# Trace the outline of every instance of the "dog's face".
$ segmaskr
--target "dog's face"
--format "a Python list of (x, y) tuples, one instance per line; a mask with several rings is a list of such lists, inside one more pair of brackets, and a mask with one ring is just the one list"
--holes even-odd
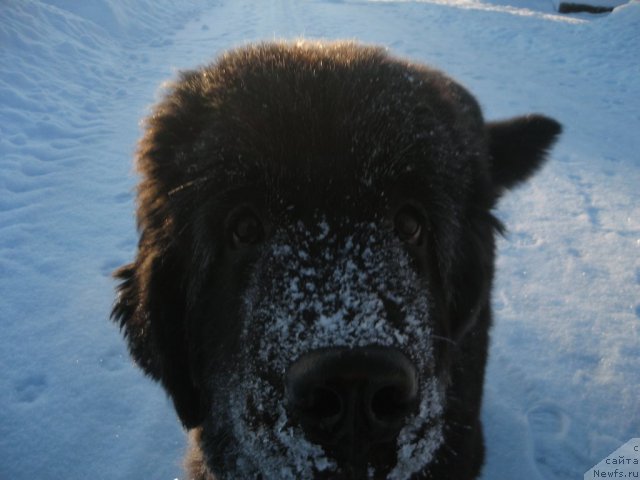
[(117, 274), (124, 280), (114, 312), (125, 328), (133, 356), (146, 371), (165, 385), (185, 426), (197, 429), (206, 470), (222, 478), (407, 478), (430, 474), (447, 464), (446, 455), (479, 451), (478, 414), (490, 316), (488, 303), (493, 271), (494, 232), (501, 227), (490, 212), (502, 192), (532, 174), (560, 129), (556, 122), (538, 115), (486, 126), (474, 99), (441, 73), (389, 57), (383, 50), (348, 44), (273, 44), (237, 50), (204, 69), (184, 74), (152, 116), (138, 156), (143, 177), (139, 192), (140, 245), (137, 260)]
[[(223, 278), (236, 293), (235, 304), (225, 312), (218, 311), (225, 299), (216, 288), (204, 287), (213, 296), (198, 318), (214, 318), (235, 324), (232, 347), (221, 362), (216, 353), (206, 359), (208, 411), (204, 425), (204, 437), (215, 456), (216, 470), (235, 478), (251, 478), (260, 472), (267, 478), (312, 478), (321, 472), (331, 478), (341, 471), (392, 473), (391, 478), (405, 478), (407, 473), (424, 468), (442, 441), (443, 407), (446, 373), (442, 368), (442, 349), (434, 338), (443, 338), (442, 327), (437, 324), (437, 292), (430, 288), (429, 261), (423, 243), (427, 242), (426, 214), (415, 200), (396, 209), (372, 195), (365, 199), (353, 195), (351, 201), (367, 210), (355, 216), (346, 211), (307, 210), (294, 197), (277, 199), (277, 211), (258, 208), (266, 199), (249, 197), (253, 202), (231, 213), (228, 256), (234, 259)], [(359, 353), (367, 362), (383, 361), (395, 350), (410, 362), (408, 387), (392, 375), (378, 379), (375, 371), (350, 366)], [(333, 362), (339, 371), (302, 373), (302, 378), (293, 378), (292, 367), (311, 354), (319, 356), (306, 363), (304, 369), (330, 369)], [(217, 338), (215, 322), (201, 325), (200, 337)], [(349, 408), (362, 409), (362, 413), (349, 414)], [(403, 405), (403, 393), (409, 396), (409, 405)], [(352, 378), (353, 386), (340, 385)], [(291, 398), (300, 387), (299, 399)], [(417, 392), (402, 392), (404, 387)], [(378, 432), (371, 422), (377, 422)]]

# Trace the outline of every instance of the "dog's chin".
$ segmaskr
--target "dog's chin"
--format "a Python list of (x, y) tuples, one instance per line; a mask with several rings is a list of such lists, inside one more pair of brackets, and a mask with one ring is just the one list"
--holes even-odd
[(254, 401), (229, 401), (235, 408), (229, 412), (228, 425), (222, 429), (219, 423), (222, 419), (221, 415), (211, 416), (205, 424), (199, 447), (204, 452), (216, 452), (216, 457), (205, 460), (217, 480), (237, 478), (256, 479), (333, 479), (356, 480), (383, 479), (402, 480), (416, 477), (420, 478), (428, 468), (443, 443), (444, 408), (439, 383), (435, 381), (423, 385), (421, 401), (415, 414), (409, 418), (396, 437), (383, 442), (373, 443), (364, 436), (355, 432), (345, 435), (332, 444), (315, 443), (288, 414), (281, 401), (271, 403), (266, 398), (260, 407), (270, 410), (269, 423), (264, 422), (265, 416), (256, 417), (257, 410), (248, 411), (246, 405), (253, 405)]
[[(397, 441), (367, 447), (365, 442), (356, 442), (322, 448), (318, 457), (314, 458), (303, 455), (294, 459), (281, 456), (269, 456), (273, 454), (271, 447), (251, 455), (247, 452), (235, 455), (228, 455), (223, 464), (209, 465), (210, 471), (216, 472), (212, 479), (221, 480), (236, 478), (263, 480), (271, 479), (336, 480), (357, 480), (422, 478), (432, 462), (423, 460), (433, 458), (433, 452), (425, 451), (424, 444), (420, 453), (427, 456), (422, 460), (415, 457), (416, 450), (420, 451), (420, 446), (399, 446)], [(433, 439), (442, 436), (441, 422), (437, 420), (424, 437)], [(263, 463), (256, 463), (256, 457), (261, 458)], [(241, 446), (234, 450), (244, 450)]]

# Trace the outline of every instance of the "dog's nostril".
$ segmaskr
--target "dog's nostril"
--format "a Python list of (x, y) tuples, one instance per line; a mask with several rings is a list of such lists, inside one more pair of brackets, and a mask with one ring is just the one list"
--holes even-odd
[(342, 410), (342, 401), (340, 395), (335, 391), (329, 388), (323, 387), (317, 387), (312, 390), (307, 406), (303, 409), (304, 413), (319, 420), (329, 420), (339, 415)]
[(381, 422), (394, 422), (404, 417), (410, 410), (413, 398), (412, 395), (407, 393), (405, 389), (394, 385), (382, 387), (373, 394), (370, 407), (373, 418)]

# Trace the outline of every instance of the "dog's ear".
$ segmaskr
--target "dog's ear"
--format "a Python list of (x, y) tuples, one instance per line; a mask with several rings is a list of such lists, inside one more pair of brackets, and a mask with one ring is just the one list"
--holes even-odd
[(562, 130), (561, 125), (553, 119), (537, 114), (533, 114), (503, 121), (486, 123), (491, 161), (491, 174), (496, 196), (500, 196), (505, 190), (509, 189), (526, 180), (540, 168), (546, 159), (546, 154), (555, 141)]
[[(562, 131), (561, 125), (553, 119), (537, 114), (533, 114), (500, 121), (487, 123), (485, 128), (488, 141), (490, 185), (492, 189), (488, 203), (492, 205), (504, 192), (525, 181), (533, 175), (545, 162), (548, 151)], [(456, 293), (451, 302), (452, 330), (453, 338), (461, 338), (474, 324), (468, 319), (475, 319), (486, 306), (484, 302), (490, 293), (491, 282), (487, 280), (493, 278), (495, 241), (494, 234), (503, 231), (503, 226), (491, 213), (482, 209), (476, 209), (473, 218), (468, 219), (465, 235), (458, 246), (456, 256), (450, 261), (451, 285), (448, 290)]]
[(188, 430), (202, 423), (202, 411), (200, 403), (200, 394), (193, 382), (189, 367), (189, 357), (184, 317), (185, 313), (185, 296), (180, 290), (180, 279), (179, 264), (168, 249), (156, 250), (153, 245), (145, 244), (144, 235), (141, 240), (136, 261), (117, 270), (113, 275), (121, 281), (118, 290), (118, 296), (113, 308), (112, 315), (113, 320), (119, 323), (128, 342), (130, 353), (138, 365), (151, 377), (162, 384), (173, 400), (178, 416)]

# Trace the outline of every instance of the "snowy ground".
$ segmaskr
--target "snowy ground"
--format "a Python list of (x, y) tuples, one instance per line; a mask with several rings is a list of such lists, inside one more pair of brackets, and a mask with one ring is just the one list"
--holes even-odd
[(504, 200), (498, 213), (511, 230), (501, 243), (495, 299), (496, 318), (483, 414), (488, 447), (484, 480), (581, 478), (587, 469), (640, 432), (640, 145), (640, 3), (633, 3), (605, 16), (560, 16), (543, 0), (321, 1), (303, 0), (246, 1), (96, 0), (36, 0), (3, 4), (0, 19), (0, 418), (0, 479), (171, 479), (179, 477), (185, 437), (163, 392), (131, 365), (117, 329), (107, 321), (113, 294), (112, 269), (132, 258), (136, 240), (133, 212), (131, 157), (139, 131), (138, 120), (157, 97), (157, 85), (180, 69), (203, 63), (225, 49), (251, 40), (300, 37), (349, 38), (386, 45), (394, 52), (427, 62), (447, 71), (476, 93), (490, 119), (538, 110), (559, 119), (567, 128), (547, 167), (532, 183)]

